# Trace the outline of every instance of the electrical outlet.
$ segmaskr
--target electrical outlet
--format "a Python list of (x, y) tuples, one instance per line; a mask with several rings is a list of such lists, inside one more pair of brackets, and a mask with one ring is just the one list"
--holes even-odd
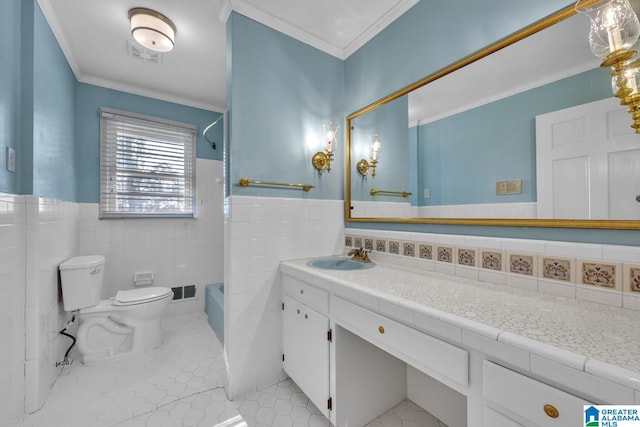
[(424, 194), (423, 195), (424, 199), (426, 199), (430, 198), (430, 190), (429, 188), (425, 188), (424, 190)]
[(500, 181), (496, 182), (496, 195), (500, 195), (521, 194), (521, 179), (513, 179), (515, 180)]

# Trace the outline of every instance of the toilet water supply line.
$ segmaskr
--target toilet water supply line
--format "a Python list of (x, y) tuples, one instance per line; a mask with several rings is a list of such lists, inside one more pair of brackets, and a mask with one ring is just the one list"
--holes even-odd
[(59, 331), (59, 334), (63, 335), (72, 339), (72, 343), (65, 353), (64, 358), (62, 362), (56, 362), (56, 367), (60, 366), (69, 365), (71, 362), (68, 357), (71, 350), (76, 342), (76, 338), (70, 334), (66, 332), (71, 326), (74, 322), (76, 317), (76, 311), (73, 311), (71, 319), (67, 323), (63, 329)]

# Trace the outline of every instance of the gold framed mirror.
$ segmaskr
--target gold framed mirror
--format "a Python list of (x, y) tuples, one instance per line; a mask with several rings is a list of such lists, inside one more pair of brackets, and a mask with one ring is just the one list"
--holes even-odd
[[(608, 71), (599, 67), (599, 60), (589, 52), (587, 17), (576, 15), (573, 4), (353, 113), (346, 117), (346, 193), (345, 193), (345, 215), (347, 222), (387, 222), (408, 224), (450, 224), (450, 225), (509, 226), (509, 227), (593, 228), (593, 229), (640, 229), (640, 182), (630, 191), (638, 191), (638, 196), (625, 194), (628, 206), (626, 213), (608, 216), (593, 212), (593, 206), (586, 205), (584, 213), (562, 213), (559, 209), (549, 209), (546, 204), (549, 192), (543, 192), (545, 171), (553, 171), (554, 158), (539, 159), (543, 151), (537, 140), (542, 132), (534, 128), (544, 121), (546, 112), (527, 119), (532, 128), (525, 131), (531, 133), (533, 138), (521, 156), (531, 156), (526, 161), (533, 166), (519, 177), (516, 173), (491, 176), (491, 182), (483, 182), (487, 203), (477, 200), (449, 205), (436, 201), (431, 206), (423, 201), (438, 195), (450, 195), (456, 191), (441, 191), (437, 186), (431, 187), (421, 169), (423, 158), (416, 156), (416, 147), (422, 147), (420, 138), (429, 133), (421, 129), (442, 118), (452, 117), (494, 102), (503, 102), (523, 93), (505, 87), (505, 94), (465, 100), (467, 107), (463, 108), (455, 103), (462, 89), (453, 94), (441, 91), (448, 87), (462, 88), (460, 81), (456, 82), (456, 75), (463, 75), (463, 81), (473, 81), (475, 86), (491, 88), (491, 84), (470, 73), (473, 68), (498, 70), (500, 67), (487, 62), (500, 55), (510, 55), (521, 43), (534, 43), (537, 37), (547, 37), (545, 31), (567, 31), (559, 25), (580, 26), (580, 47), (575, 50), (586, 50), (590, 58), (576, 67), (562, 62), (571, 55), (560, 54), (560, 59), (530, 58), (533, 65), (522, 65), (527, 68), (553, 63), (558, 66), (552, 72), (553, 76), (541, 78), (538, 86), (528, 84), (537, 79), (533, 77), (523, 76), (527, 83), (524, 88), (530, 94), (544, 85), (548, 92), (566, 79), (585, 73), (608, 74)], [(414, 148), (404, 146), (404, 138), (385, 140), (383, 125), (393, 126), (412, 139)], [(607, 81), (590, 76), (579, 78), (590, 81), (598, 92), (607, 91), (606, 99), (613, 97)], [(427, 103), (417, 108), (410, 102), (436, 99), (446, 105), (447, 111), (428, 111), (435, 102)], [(628, 136), (634, 139), (629, 149), (635, 153), (631, 161), (640, 161), (640, 135)], [(565, 186), (565, 194), (581, 193), (578, 190), (568, 186), (571, 179), (558, 180), (558, 186)], [(367, 169), (361, 166), (375, 158), (376, 176), (364, 172)], [(398, 158), (417, 159), (419, 165), (405, 165), (404, 170)], [(483, 180), (472, 175), (467, 176), (464, 182), (470, 187)], [(506, 80), (500, 73), (491, 73), (495, 84)], [(591, 194), (584, 195), (594, 206), (602, 203)], [(379, 146), (373, 155), (371, 139), (375, 133)], [(465, 166), (453, 166), (447, 169), (465, 174)], [(611, 168), (633, 167), (623, 161), (613, 164)], [(429, 115), (429, 120), (421, 120), (421, 116), (412, 117), (412, 111)], [(527, 45), (527, 56), (541, 52)], [(391, 177), (402, 175), (401, 184), (393, 184)], [(569, 37), (559, 37), (556, 40), (560, 49), (564, 48), (563, 41)], [(630, 117), (622, 107), (618, 121)], [(485, 124), (489, 130), (509, 123)], [(501, 63), (522, 62), (501, 56)], [(439, 171), (441, 181), (450, 181), (445, 172)], [(556, 212), (559, 209), (561, 214), (538, 214), (538, 212)], [(573, 106), (563, 106), (562, 111), (572, 111)], [(607, 184), (614, 189), (617, 181)], [(439, 217), (432, 212), (446, 212)], [(394, 171), (386, 165), (397, 165)], [(432, 88), (436, 92), (420, 92)], [(507, 147), (510, 141), (501, 141)], [(521, 74), (505, 70), (505, 73)], [(446, 214), (447, 212), (456, 212), (456, 215)], [(571, 206), (580, 204), (572, 201)], [(629, 158), (627, 154), (618, 157)]]

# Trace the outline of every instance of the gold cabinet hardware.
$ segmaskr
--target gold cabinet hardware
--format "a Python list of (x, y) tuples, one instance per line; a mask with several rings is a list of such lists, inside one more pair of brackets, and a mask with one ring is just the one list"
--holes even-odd
[(383, 326), (379, 326), (378, 330), (380, 334), (384, 334), (385, 330)]
[(558, 409), (554, 406), (550, 404), (545, 404), (544, 407), (544, 411), (546, 414), (547, 415), (552, 418), (557, 418), (559, 417), (559, 413)]

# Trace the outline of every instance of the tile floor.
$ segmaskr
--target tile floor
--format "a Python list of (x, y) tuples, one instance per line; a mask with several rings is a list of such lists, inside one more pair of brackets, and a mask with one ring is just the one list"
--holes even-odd
[[(205, 313), (175, 317), (164, 323), (165, 341), (161, 347), (145, 354), (94, 366), (86, 366), (77, 361), (64, 368), (53, 386), (45, 403), (39, 411), (25, 417), (22, 427), (252, 427), (256, 426), (297, 427), (309, 426), (330, 427), (329, 423), (293, 382), (287, 380), (260, 391), (232, 401), (228, 400), (223, 389), (225, 370), (222, 347), (207, 323)], [(432, 416), (409, 401), (405, 401), (370, 423), (368, 427), (447, 427)]]

